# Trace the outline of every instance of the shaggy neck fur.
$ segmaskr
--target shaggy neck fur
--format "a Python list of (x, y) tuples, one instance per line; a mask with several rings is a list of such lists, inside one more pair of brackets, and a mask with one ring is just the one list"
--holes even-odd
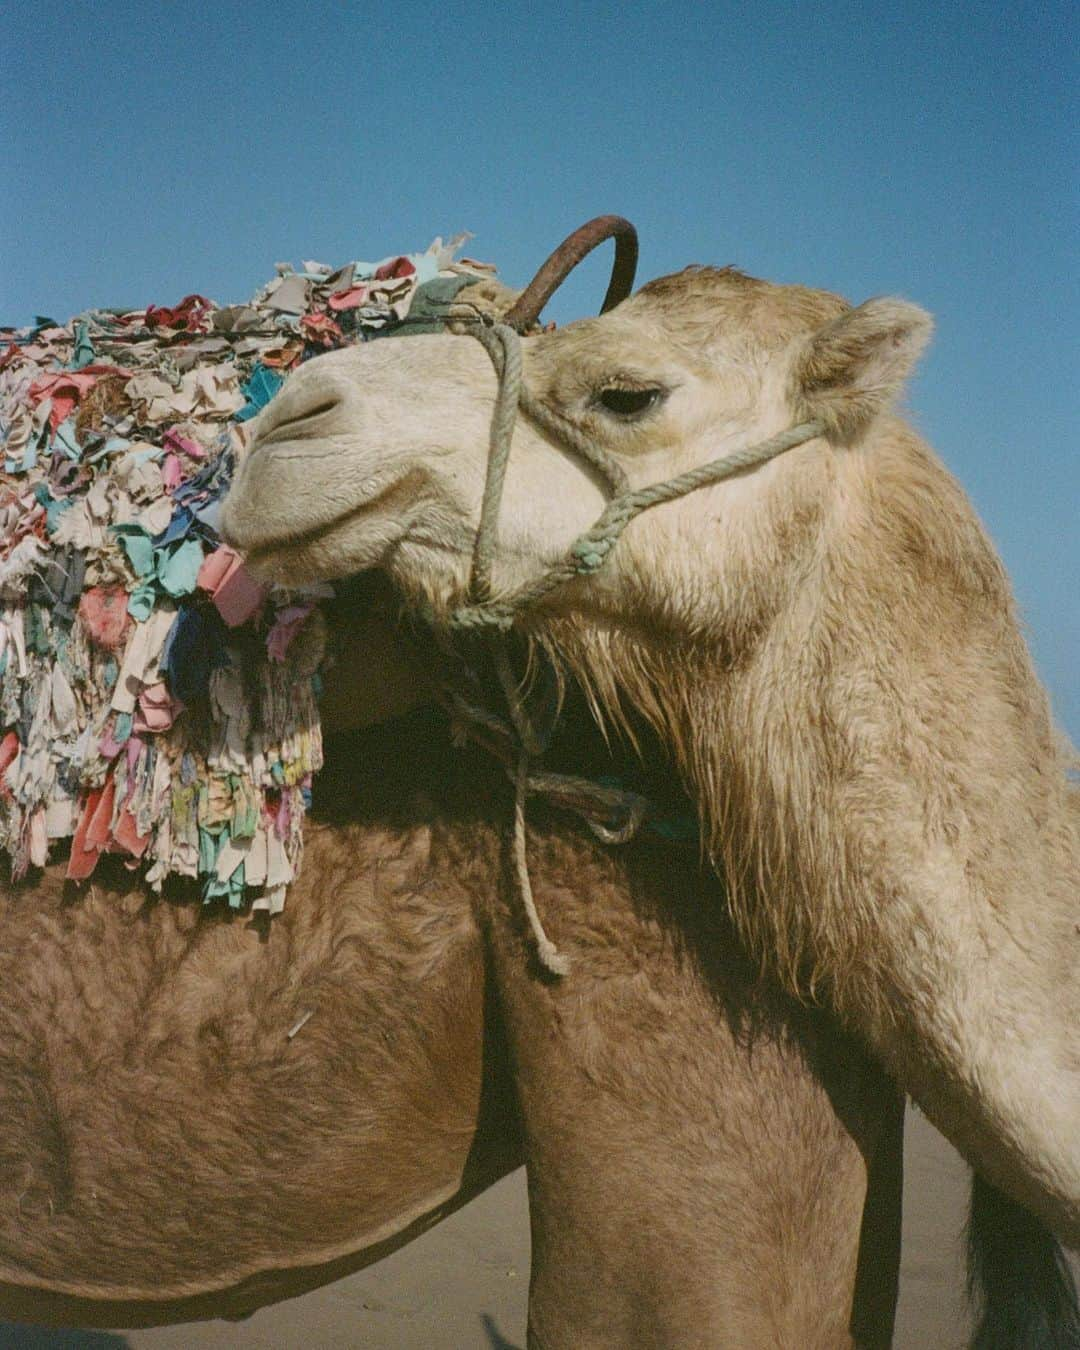
[(796, 994), (824, 997), (870, 1041), (942, 1129), (990, 1176), (1074, 1242), (1080, 1239), (1080, 997), (1077, 980), (1078, 795), (1066, 779), (1066, 758), (1021, 638), (1003, 571), (958, 488), (935, 458), (901, 423), (886, 422), (866, 445), (838, 456), (824, 448), (804, 471), (818, 482), (802, 522), (803, 544), (792, 561), (791, 516), (782, 485), (769, 503), (772, 541), (764, 568), (735, 557), (727, 585), (726, 628), (689, 645), (674, 646), (654, 599), (657, 629), (577, 618), (554, 621), (539, 639), (587, 687), (598, 715), (624, 724), (629, 708), (645, 716), (670, 746), (699, 806), (707, 849), (729, 880), (731, 912), (752, 949)]

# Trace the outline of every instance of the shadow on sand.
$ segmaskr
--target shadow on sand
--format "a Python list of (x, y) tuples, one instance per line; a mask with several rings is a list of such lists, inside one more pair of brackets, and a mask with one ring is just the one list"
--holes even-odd
[[(127, 1350), (128, 1342), (123, 1336), (108, 1332), (91, 1330), (87, 1331), (41, 1327), (0, 1322), (0, 1350)], [(500, 1340), (494, 1345), (508, 1345)]]
[(481, 1316), (482, 1325), (489, 1342), (490, 1350), (521, 1350), (518, 1346), (503, 1337), (496, 1325), (494, 1319), (486, 1313)]

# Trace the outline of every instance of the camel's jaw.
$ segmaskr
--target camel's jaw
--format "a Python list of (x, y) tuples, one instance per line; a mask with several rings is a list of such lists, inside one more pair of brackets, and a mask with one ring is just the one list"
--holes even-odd
[(256, 441), (223, 505), (222, 533), (227, 543), (243, 552), (254, 573), (285, 584), (336, 578), (379, 567), (423, 514), (420, 474), (392, 466), (377, 470), (357, 483), (340, 474), (336, 485), (322, 486), (321, 475), (311, 473), (319, 454), (291, 442), (261, 446)]

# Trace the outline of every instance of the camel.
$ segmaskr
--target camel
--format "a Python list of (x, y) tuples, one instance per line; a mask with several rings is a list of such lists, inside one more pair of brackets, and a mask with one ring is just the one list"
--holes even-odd
[[(509, 787), (499, 764), (480, 748), (453, 750), (444, 714), (430, 707), (426, 665), (354, 595), (340, 602), (335, 627), (342, 652), (326, 693), (327, 759), (306, 833), (306, 862), (283, 913), (271, 920), (211, 911), (179, 894), (155, 900), (118, 865), (81, 894), (63, 883), (60, 866), (0, 898), (0, 1318), (81, 1325), (143, 1325), (245, 1313), (364, 1266), (415, 1236), (527, 1159), (534, 1238), (530, 1346), (888, 1346), (898, 1271), (901, 1103), (878, 1067), (830, 1022), (764, 981), (716, 913), (716, 884), (687, 847), (652, 838), (610, 852), (565, 811), (532, 811), (535, 894), (571, 920), (592, 975), (564, 992), (535, 977), (504, 872)], [(593, 772), (611, 761), (594, 735)]]
[[(521, 339), (523, 411), (513, 425), (485, 617), (513, 629), (587, 689), (596, 717), (616, 729), (641, 719), (654, 729), (697, 804), (706, 852), (727, 881), (727, 907), (746, 946), (793, 996), (821, 1000), (869, 1048), (983, 1177), (1073, 1245), (1080, 1240), (1080, 810), (1067, 774), (1073, 755), (1056, 729), (1021, 636), (1005, 573), (961, 488), (893, 406), (932, 329), (927, 313), (903, 299), (872, 299), (856, 307), (826, 291), (760, 281), (731, 268), (694, 267), (652, 282), (599, 317)], [(332, 354), (307, 365), (263, 413), (224, 511), (224, 533), (261, 575), (327, 579), (378, 568), (438, 628), (485, 619), (472, 579), (502, 358), (474, 340), (481, 324)], [(798, 423), (799, 443), (777, 457), (640, 511), (616, 542), (587, 532), (608, 503), (604, 463), (637, 490), (764, 442)], [(571, 964), (568, 986), (590, 967), (571, 918), (553, 903), (543, 920)]]

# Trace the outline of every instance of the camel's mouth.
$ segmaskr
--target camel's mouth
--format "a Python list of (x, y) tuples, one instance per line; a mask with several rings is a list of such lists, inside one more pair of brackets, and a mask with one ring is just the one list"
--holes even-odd
[[(291, 528), (281, 502), (289, 500), (279, 489), (267, 491), (267, 461), (280, 448), (267, 446), (258, 457), (259, 489), (250, 494), (243, 479), (227, 498), (222, 522), (225, 541), (242, 552), (253, 574), (282, 584), (295, 585), (317, 580), (332, 580), (380, 567), (389, 551), (404, 537), (415, 514), (424, 475), (420, 470), (371, 476), (361, 487), (362, 496), (351, 493), (349, 505), (327, 502), (328, 511)], [(263, 509), (262, 497), (271, 495), (275, 500), (275, 510)]]

